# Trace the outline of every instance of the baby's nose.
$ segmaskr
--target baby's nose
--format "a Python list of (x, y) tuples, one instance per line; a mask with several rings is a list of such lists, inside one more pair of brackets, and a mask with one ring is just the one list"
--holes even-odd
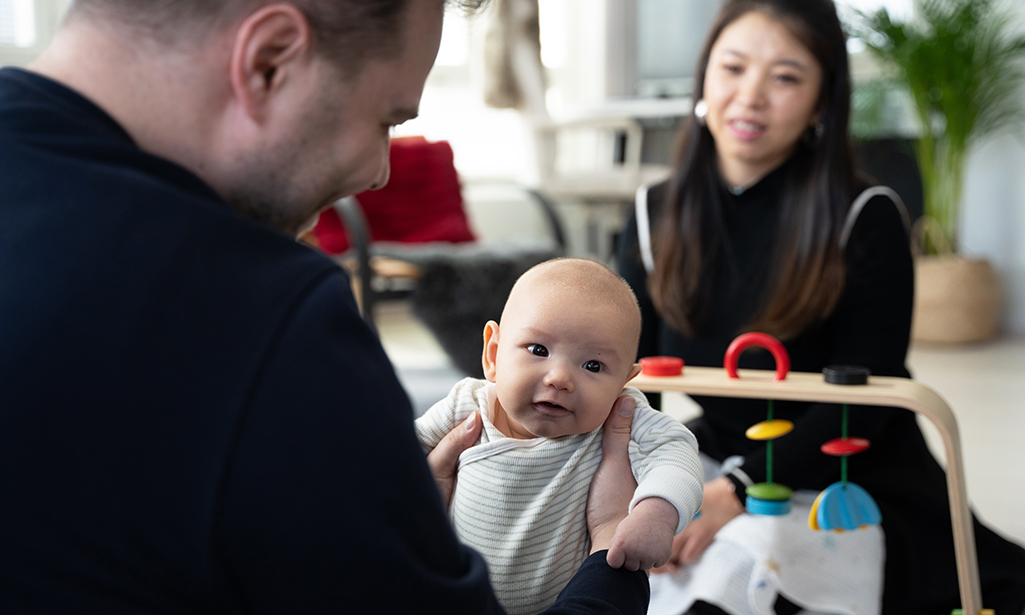
[(572, 391), (573, 387), (573, 381), (571, 375), (571, 369), (567, 366), (554, 361), (552, 366), (546, 373), (544, 379), (544, 384), (562, 390)]

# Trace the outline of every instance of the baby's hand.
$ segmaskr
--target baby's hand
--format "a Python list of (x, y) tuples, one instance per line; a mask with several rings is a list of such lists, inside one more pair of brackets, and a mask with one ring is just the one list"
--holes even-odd
[(607, 557), (608, 564), (614, 568), (624, 567), (632, 571), (662, 566), (668, 561), (672, 553), (673, 541), (679, 518), (676, 508), (664, 499), (656, 497), (642, 499), (619, 525), (613, 537)]

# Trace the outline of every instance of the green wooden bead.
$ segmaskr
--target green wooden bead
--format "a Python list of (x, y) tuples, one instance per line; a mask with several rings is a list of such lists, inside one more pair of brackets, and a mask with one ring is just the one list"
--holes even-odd
[(787, 500), (791, 497), (793, 490), (781, 484), (758, 483), (746, 488), (746, 495), (762, 500), (773, 501), (780, 501)]

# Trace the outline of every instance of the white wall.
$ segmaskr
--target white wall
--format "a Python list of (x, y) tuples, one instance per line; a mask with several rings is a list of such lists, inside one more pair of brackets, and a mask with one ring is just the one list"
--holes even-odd
[(1003, 330), (1008, 333), (1025, 333), (1025, 175), (1025, 142), (1020, 134), (1003, 136), (983, 144), (973, 155), (968, 166), (962, 214), (961, 250), (964, 255), (989, 259), (998, 271), (1002, 282), (1004, 295)]
[[(968, 165), (962, 213), (961, 249), (965, 255), (988, 258), (995, 266), (1003, 283), (1004, 298), (1003, 329), (1006, 334), (1025, 334), (1025, 127), (1014, 132), (1002, 135), (981, 144), (973, 154)], [(1025, 4), (1010, 0), (1005, 4), (1019, 17), (1017, 25), (1019, 32), (1025, 33)]]

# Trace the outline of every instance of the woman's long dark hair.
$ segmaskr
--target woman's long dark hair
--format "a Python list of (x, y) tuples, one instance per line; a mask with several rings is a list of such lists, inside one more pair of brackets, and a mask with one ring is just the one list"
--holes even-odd
[[(844, 287), (845, 269), (839, 239), (851, 201), (855, 176), (854, 163), (848, 132), (851, 88), (845, 37), (832, 0), (728, 0), (709, 34), (696, 69), (694, 100), (703, 98), (705, 77), (712, 46), (726, 27), (750, 11), (758, 11), (780, 22), (819, 62), (823, 75), (818, 109), (824, 129), (821, 138), (801, 139), (788, 165), (781, 200), (781, 211), (770, 276), (759, 312), (745, 329), (762, 331), (787, 340), (831, 314)], [(725, 241), (723, 190), (717, 169), (716, 145), (710, 133), (692, 113), (682, 133), (661, 217), (653, 226), (654, 272), (648, 280), (655, 306), (670, 325), (690, 336), (696, 333), (714, 308), (714, 285), (710, 283), (724, 257)]]

